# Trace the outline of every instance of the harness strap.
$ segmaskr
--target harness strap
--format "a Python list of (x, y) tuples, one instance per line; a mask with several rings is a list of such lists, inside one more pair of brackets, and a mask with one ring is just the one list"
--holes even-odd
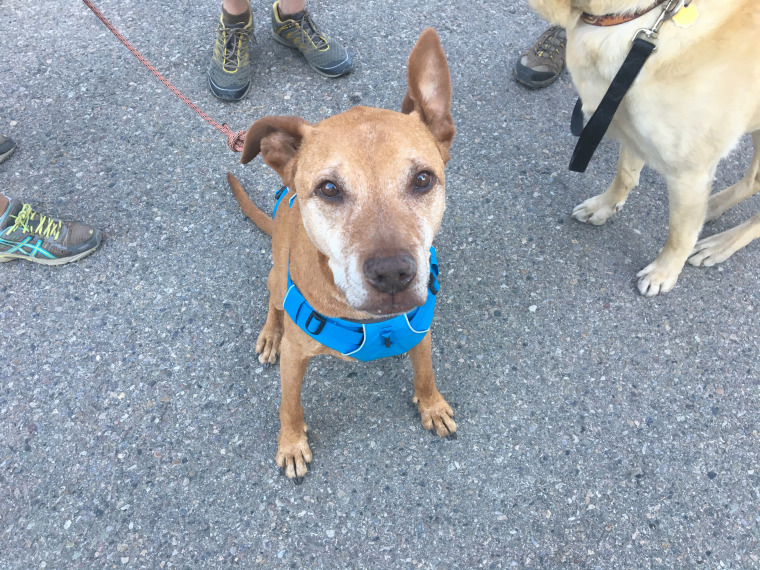
[[(275, 193), (275, 197), (276, 201), (272, 215), (273, 222), (275, 219), (276, 213), (280, 203), (285, 196), (289, 190), (287, 186), (283, 186)], [(291, 202), (292, 205), (292, 199)]]
[[(345, 354), (359, 347), (363, 343), (364, 333), (362, 325), (344, 320), (325, 317), (314, 310), (292, 281), (288, 273), (288, 288), (284, 303), (284, 309), (298, 327), (327, 346)], [(328, 344), (329, 340), (333, 338), (336, 342)]]
[[(433, 317), (436, 296), (440, 288), (437, 277), (439, 272), (435, 247), (430, 247), (430, 273), (428, 298), (424, 304), (407, 313), (374, 323), (362, 324), (334, 317), (327, 317), (315, 311), (292, 280), (288, 269), (287, 291), (283, 305), (284, 310), (298, 327), (320, 343), (345, 355), (354, 356), (363, 360), (376, 358), (364, 358), (358, 355), (359, 351), (365, 348), (368, 338), (380, 337), (385, 348), (389, 349), (388, 356), (406, 352), (418, 343), (429, 329)], [(392, 347), (391, 342), (399, 344)]]
[[(569, 170), (584, 173), (596, 149), (603, 138), (622, 100), (632, 85), (645, 63), (656, 47), (654, 43), (638, 37), (633, 42), (632, 48), (596, 110), (586, 125), (581, 131), (570, 162)], [(572, 115), (571, 127), (575, 135), (583, 121), (581, 105), (579, 98)]]

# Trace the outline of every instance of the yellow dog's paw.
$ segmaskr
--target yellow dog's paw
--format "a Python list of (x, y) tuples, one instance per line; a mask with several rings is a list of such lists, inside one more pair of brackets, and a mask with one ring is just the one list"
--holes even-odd
[(286, 476), (290, 479), (296, 479), (296, 483), (300, 483), (300, 479), (304, 477), (308, 471), (307, 464), (311, 462), (313, 458), (308, 442), (306, 434), (307, 427), (304, 424), (302, 433), (280, 432), (278, 439), (278, 450), (276, 456), (276, 462)]
[(428, 430), (434, 430), (440, 437), (453, 436), (456, 432), (457, 426), (453, 419), (454, 414), (452, 409), (437, 390), (434, 394), (427, 398), (423, 399), (415, 395), (413, 401), (417, 406), (421, 416), (421, 421), (424, 428)]
[(688, 260), (691, 265), (709, 267), (725, 261), (739, 249), (745, 245), (748, 240), (744, 240), (740, 227), (738, 227), (698, 241)]
[(610, 201), (603, 193), (586, 200), (573, 209), (572, 216), (579, 221), (596, 225), (602, 225), (623, 206), (624, 202), (615, 203)]
[(638, 281), (637, 286), (640, 294), (646, 297), (652, 297), (670, 291), (675, 285), (680, 274), (681, 266), (674, 270), (666, 264), (656, 260), (646, 267), (637, 274)]
[(258, 338), (256, 346), (256, 352), (260, 363), (265, 364), (274, 364), (280, 351), (280, 346), (282, 338), (283, 332), (281, 327), (265, 325)]

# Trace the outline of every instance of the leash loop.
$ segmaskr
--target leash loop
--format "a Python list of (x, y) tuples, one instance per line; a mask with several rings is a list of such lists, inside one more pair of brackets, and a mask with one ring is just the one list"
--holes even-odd
[(227, 146), (234, 152), (241, 152), (243, 149), (247, 131), (243, 130), (233, 132), (226, 123), (222, 124), (221, 132), (227, 135)]

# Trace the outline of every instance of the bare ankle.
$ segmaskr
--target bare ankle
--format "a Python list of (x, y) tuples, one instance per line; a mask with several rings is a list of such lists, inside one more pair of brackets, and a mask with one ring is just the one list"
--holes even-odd
[(249, 11), (250, 7), (248, 0), (223, 0), (222, 7), (224, 11), (231, 15), (241, 15), (246, 13)]

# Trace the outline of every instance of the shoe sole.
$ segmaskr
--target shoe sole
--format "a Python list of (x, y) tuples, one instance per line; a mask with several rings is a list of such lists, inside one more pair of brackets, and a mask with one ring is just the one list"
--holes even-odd
[(2, 154), (0, 154), (0, 163), (4, 162), (4, 161), (12, 155), (16, 149), (16, 146), (13, 146), (11, 149)]
[(222, 101), (229, 102), (235, 102), (241, 100), (247, 96), (252, 86), (252, 81), (249, 81), (248, 85), (245, 90), (243, 94), (237, 97), (227, 97), (220, 95), (217, 91), (217, 89), (222, 90), (215, 85), (210, 77), (208, 77), (208, 82), (209, 88), (214, 96), (218, 99)]
[[(349, 73), (351, 69), (342, 72), (337, 74), (331, 74), (324, 71), (317, 67), (304, 56), (304, 58), (308, 64), (314, 71), (323, 76), (329, 78), (335, 78), (340, 77)], [(271, 33), (273, 38), (280, 44), (295, 50), (304, 55), (297, 47), (281, 37), (272, 28)], [(350, 58), (347, 57), (347, 59), (337, 65), (342, 65), (346, 60), (347, 62)]]
[[(516, 65), (514, 72), (514, 78), (521, 84), (531, 89), (540, 89), (549, 85), (558, 79), (561, 72), (543, 81), (535, 81), (526, 76), (527, 72), (521, 72), (521, 67)], [(529, 68), (524, 68), (529, 70)]]
[(9, 255), (0, 254), (0, 263), (3, 263), (15, 260), (24, 260), (48, 266), (56, 266), (63, 265), (77, 261), (93, 253), (98, 248), (96, 247), (76, 255), (68, 257), (49, 259), (32, 257), (16, 254), (7, 254)]

